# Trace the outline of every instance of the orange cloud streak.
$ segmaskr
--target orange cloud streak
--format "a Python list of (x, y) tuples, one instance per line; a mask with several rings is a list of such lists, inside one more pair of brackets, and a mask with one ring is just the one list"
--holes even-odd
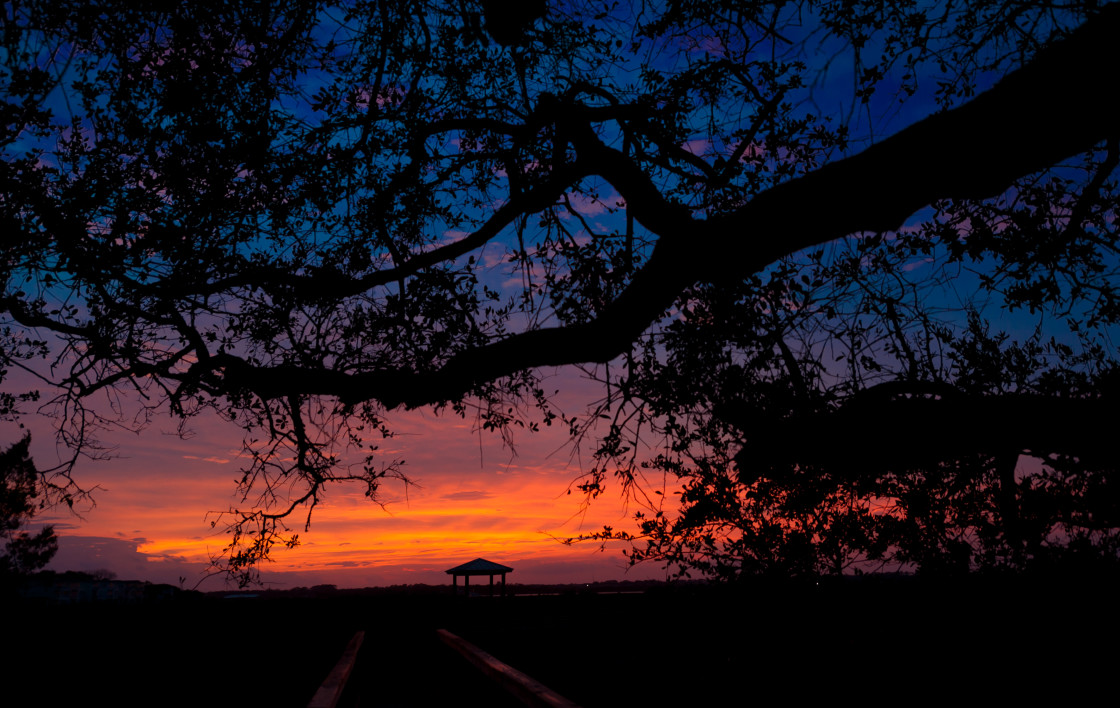
[[(567, 491), (580, 470), (568, 461), (564, 431), (550, 429), (518, 439), (516, 453), (503, 447), (497, 435), (478, 435), (469, 422), (414, 411), (396, 422), (400, 435), (382, 447), (386, 459), (403, 458), (416, 487), (389, 480), (381, 490), (380, 505), (370, 502), (357, 488), (331, 488), (314, 513), (310, 530), (303, 532), (305, 513), (290, 520), (303, 541), (298, 549), (278, 551), (266, 569), (271, 576), (297, 575), (306, 582), (368, 585), (371, 574), (340, 581), (344, 569), (384, 570), (395, 583), (403, 576), (389, 571), (411, 568), (424, 569), (412, 582), (446, 582), (438, 570), (481, 556), (507, 563), (570, 564), (570, 578), (558, 569), (552, 581), (583, 582), (586, 565), (597, 562), (599, 580), (612, 571), (619, 578), (626, 563), (617, 547), (600, 554), (598, 544), (563, 545), (558, 539), (596, 531), (604, 525), (628, 529), (636, 505), (626, 506), (615, 487), (586, 508), (579, 490)], [(237, 432), (214, 421), (200, 420), (197, 436), (186, 440), (152, 431), (111, 441), (119, 446), (119, 459), (79, 469), (81, 482), (102, 487), (95, 507), (85, 510), (80, 520), (56, 511), (42, 521), (58, 523), (61, 536), (128, 540), (120, 547), (143, 556), (132, 567), (152, 569), (155, 580), (157, 567), (183, 574), (180, 566), (200, 569), (227, 544), (220, 523), (212, 529), (206, 513), (225, 510), (241, 501), (231, 496), (239, 465)], [(46, 432), (35, 434), (33, 453), (44, 467), (54, 453), (46, 444), (52, 437)], [(72, 564), (81, 549), (76, 544), (67, 556)], [(107, 548), (103, 540), (88, 547)]]

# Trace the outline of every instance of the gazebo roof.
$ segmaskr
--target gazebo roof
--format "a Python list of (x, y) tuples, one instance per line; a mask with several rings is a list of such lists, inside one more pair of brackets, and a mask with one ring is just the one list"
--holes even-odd
[(505, 566), (480, 558), (476, 559), (445, 571), (447, 574), (460, 575), (492, 575), (513, 572), (513, 568)]

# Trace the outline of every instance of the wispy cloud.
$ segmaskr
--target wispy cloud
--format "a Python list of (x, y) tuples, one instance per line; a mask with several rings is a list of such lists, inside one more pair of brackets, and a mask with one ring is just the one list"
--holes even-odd
[(493, 498), (496, 496), (490, 492), (480, 491), (465, 491), (461, 492), (457, 492), (444, 495), (439, 498), (449, 501), (479, 501)]

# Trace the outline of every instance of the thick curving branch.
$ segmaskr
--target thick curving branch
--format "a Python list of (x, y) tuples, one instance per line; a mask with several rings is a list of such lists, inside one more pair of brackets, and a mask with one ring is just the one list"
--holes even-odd
[(534, 367), (608, 361), (627, 352), (636, 338), (673, 305), (683, 290), (693, 283), (742, 278), (785, 256), (856, 232), (896, 229), (915, 211), (939, 199), (992, 197), (1006, 190), (1015, 180), (1087, 151), (1120, 134), (1120, 112), (1104, 87), (1120, 77), (1120, 55), (1112, 46), (1120, 31), (1120, 6), (1109, 6), (1067, 38), (1039, 53), (1033, 60), (969, 103), (926, 119), (856, 155), (825, 166), (808, 175), (770, 189), (733, 213), (700, 220), (664, 198), (647, 175), (622, 153), (601, 143), (584, 124), (571, 135), (584, 172), (602, 177), (619, 191), (637, 220), (660, 237), (649, 259), (619, 296), (588, 322), (528, 331), (456, 355), (437, 370), (425, 372), (390, 370), (351, 373), (289, 366), (254, 366), (230, 354), (209, 361), (211, 371), (221, 371), (227, 383), (270, 398), (291, 390), (336, 396), (345, 402), (376, 400), (388, 407), (414, 407), (459, 397), (481, 384)]

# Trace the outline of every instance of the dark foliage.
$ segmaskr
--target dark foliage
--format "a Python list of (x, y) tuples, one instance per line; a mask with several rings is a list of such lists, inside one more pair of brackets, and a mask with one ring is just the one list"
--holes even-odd
[(58, 541), (52, 526), (46, 526), (33, 535), (21, 528), (31, 520), (39, 509), (40, 487), (41, 483), (40, 474), (27, 453), (31, 437), (27, 436), (0, 453), (0, 533), (5, 541), (4, 551), (0, 558), (0, 578), (7, 579), (32, 573), (44, 568), (58, 550)]

